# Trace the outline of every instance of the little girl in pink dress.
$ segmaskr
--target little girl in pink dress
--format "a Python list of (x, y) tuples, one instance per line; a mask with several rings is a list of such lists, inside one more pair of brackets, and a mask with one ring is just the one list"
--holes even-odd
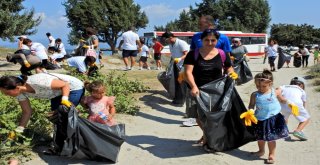
[(109, 96), (105, 96), (105, 87), (104, 87), (102, 82), (98, 81), (95, 81), (91, 83), (85, 83), (85, 87), (88, 91), (90, 94), (90, 96), (86, 96), (82, 99), (82, 103), (83, 107), (88, 108), (89, 113), (88, 120), (99, 123), (104, 124), (106, 124), (110, 126), (117, 124), (116, 123), (113, 117), (114, 117), (116, 111), (115, 108), (114, 103), (115, 97), (113, 96), (107, 97)]

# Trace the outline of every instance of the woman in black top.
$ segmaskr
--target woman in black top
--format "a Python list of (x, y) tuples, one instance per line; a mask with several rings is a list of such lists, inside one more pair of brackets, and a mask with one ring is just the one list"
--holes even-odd
[[(207, 29), (202, 33), (201, 38), (203, 45), (200, 49), (189, 52), (186, 57), (184, 63), (185, 73), (186, 79), (191, 89), (191, 96), (195, 96), (199, 95), (199, 91), (198, 87), (220, 78), (225, 74), (229, 74), (233, 79), (237, 79), (237, 74), (235, 74), (231, 61), (229, 56), (225, 54), (222, 50), (219, 50), (215, 47), (217, 43), (219, 38), (219, 34), (215, 30), (211, 29)], [(197, 118), (197, 123), (202, 130), (202, 126), (200, 122), (199, 118)], [(205, 141), (202, 137), (199, 141), (199, 143), (205, 143)]]

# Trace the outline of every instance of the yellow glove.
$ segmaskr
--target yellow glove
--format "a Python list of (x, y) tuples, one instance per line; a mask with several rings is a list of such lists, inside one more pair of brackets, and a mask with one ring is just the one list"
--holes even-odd
[(90, 48), (89, 47), (88, 45), (83, 45), (82, 47), (86, 49)]
[(229, 73), (229, 75), (231, 78), (235, 80), (238, 79), (238, 74), (236, 72), (233, 72)]
[(177, 81), (181, 84), (185, 79), (185, 76), (184, 72), (180, 72), (178, 76), (178, 77)]
[(8, 139), (13, 140), (16, 138), (16, 134), (15, 131), (10, 131), (8, 135)]
[(292, 114), (295, 116), (299, 116), (299, 110), (298, 106), (293, 103), (289, 101), (288, 100), (288, 105), (291, 110)]
[(61, 104), (66, 106), (67, 107), (71, 107), (72, 103), (68, 100), (68, 96), (62, 96)]
[(234, 61), (235, 57), (234, 59), (234, 56), (230, 56), (230, 60)]
[(249, 109), (249, 110), (246, 111), (248, 112), (245, 112), (240, 115), (240, 119), (243, 119), (244, 117), (245, 121), (245, 125), (247, 126), (251, 126), (252, 123), (257, 124), (258, 120), (257, 119), (254, 115), (254, 111), (253, 109)]
[(24, 63), (25, 67), (29, 68), (31, 66), (29, 62), (28, 61), (24, 61)]
[(181, 60), (181, 58), (174, 58), (174, 63), (179, 63)]

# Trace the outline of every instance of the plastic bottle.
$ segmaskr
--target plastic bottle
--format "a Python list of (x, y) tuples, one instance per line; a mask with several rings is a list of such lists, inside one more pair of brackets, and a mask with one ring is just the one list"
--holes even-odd
[(99, 117), (103, 120), (107, 120), (108, 118), (108, 116), (102, 112), (98, 112)]

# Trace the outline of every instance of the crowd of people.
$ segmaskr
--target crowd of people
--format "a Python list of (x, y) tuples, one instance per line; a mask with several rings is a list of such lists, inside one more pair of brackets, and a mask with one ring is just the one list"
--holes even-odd
[[(76, 51), (76, 56), (69, 57), (60, 38), (55, 39), (50, 33), (46, 33), (49, 43), (47, 48), (40, 43), (34, 42), (25, 36), (19, 36), (18, 51), (7, 56), (8, 62), (18, 62), (21, 66), (21, 76), (1, 76), (0, 81), (0, 91), (8, 96), (16, 97), (22, 109), (22, 115), (15, 132), (23, 132), (32, 114), (32, 109), (28, 98), (47, 99), (51, 100), (51, 110), (56, 111), (61, 104), (67, 107), (81, 105), (88, 110), (88, 117), (89, 121), (111, 126), (117, 124), (114, 118), (116, 111), (114, 104), (115, 96), (105, 96), (106, 88), (101, 81), (83, 82), (76, 78), (68, 75), (54, 73), (50, 73), (46, 70), (50, 62), (60, 67), (60, 63), (65, 62), (68, 66), (76, 68), (78, 72), (87, 75), (91, 75), (90, 69), (97, 68), (97, 64), (103, 65), (98, 56), (99, 40), (93, 28), (86, 28), (87, 40), (81, 40)], [(188, 88), (193, 100), (198, 104), (195, 100), (201, 95), (202, 87), (211, 82), (218, 81), (226, 77), (233, 80), (238, 79), (239, 74), (234, 71), (234, 66), (246, 58), (248, 51), (241, 43), (241, 38), (233, 38), (231, 47), (228, 37), (218, 32), (214, 27), (212, 16), (202, 16), (199, 20), (199, 29), (202, 31), (193, 35), (190, 47), (185, 41), (178, 38), (168, 31), (161, 36), (169, 46), (173, 65), (174, 95), (171, 102), (175, 106), (182, 106), (185, 102), (186, 98), (185, 90)], [(265, 51), (271, 70), (266, 70), (255, 75), (254, 80), (257, 90), (251, 94), (250, 101), (248, 108), (253, 110), (257, 123), (253, 125), (253, 130), (252, 134), (258, 143), (258, 151), (252, 154), (260, 157), (265, 154), (265, 144), (267, 143), (269, 151), (267, 163), (271, 164), (275, 163), (276, 140), (283, 138), (288, 138), (288, 130), (287, 125), (289, 116), (293, 114), (300, 123), (292, 134), (302, 140), (308, 140), (302, 131), (310, 120), (310, 116), (305, 107), (306, 98), (305, 87), (305, 80), (300, 77), (296, 77), (291, 80), (289, 85), (284, 85), (274, 89), (272, 72), (276, 71), (275, 60), (278, 55), (278, 45), (274, 39), (270, 39)], [(132, 27), (122, 34), (121, 41), (118, 47), (122, 52), (123, 61), (125, 65), (125, 70), (133, 70), (137, 55), (140, 54), (139, 69), (151, 69), (147, 61), (151, 54), (149, 48), (135, 32)], [(208, 147), (207, 131), (203, 127), (204, 122), (199, 114), (199, 109), (195, 108), (189, 120), (182, 124), (186, 126), (199, 126), (203, 133), (197, 143), (203, 145), (206, 152), (213, 149)], [(161, 52), (164, 47), (155, 37), (152, 45), (157, 70), (162, 70)], [(66, 134), (56, 134), (54, 147), (44, 152), (48, 154), (59, 154), (66, 138)], [(302, 45), (297, 53), (302, 59), (302, 66), (307, 68), (310, 51)], [(315, 62), (318, 62), (319, 50), (317, 47), (314, 52)], [(85, 97), (85, 89), (90, 93)], [(57, 129), (63, 129), (61, 125), (57, 125)], [(30, 70), (35, 70), (36, 74), (32, 74)], [(293, 109), (298, 110), (298, 114)]]

